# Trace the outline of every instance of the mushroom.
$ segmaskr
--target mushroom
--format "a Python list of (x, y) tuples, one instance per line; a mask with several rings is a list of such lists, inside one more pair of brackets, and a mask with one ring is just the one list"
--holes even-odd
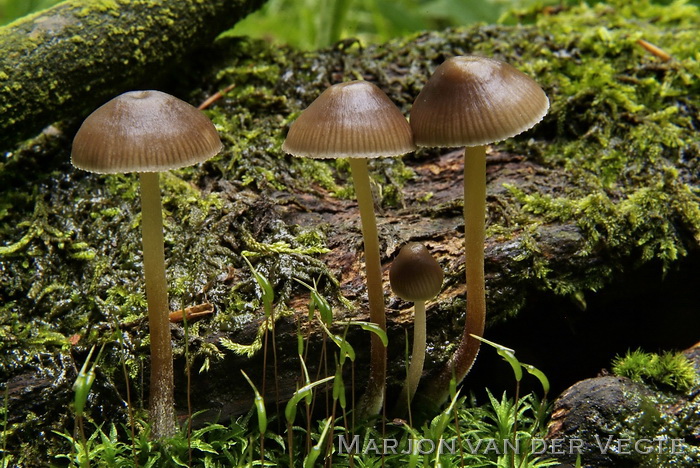
[[(366, 267), (366, 275), (370, 320), (385, 331), (384, 296), (378, 238), (373, 199), (366, 159), (404, 154), (415, 149), (410, 128), (406, 119), (383, 91), (373, 84), (361, 80), (337, 84), (328, 88), (302, 112), (291, 127), (281, 149), (295, 156), (315, 158), (348, 158), (360, 212)], [(386, 350), (378, 336), (373, 334), (371, 338), (370, 378), (360, 409), (367, 416), (377, 414), (383, 405), (386, 373)]]
[(149, 408), (152, 424), (152, 433), (156, 438), (175, 434), (173, 365), (165, 268), (162, 213), (159, 183), (159, 172), (191, 165), (209, 159), (223, 148), (213, 123), (199, 110), (187, 103), (165, 93), (150, 90), (128, 92), (116, 97), (97, 109), (84, 120), (73, 141), (71, 159), (75, 167), (91, 172), (105, 174), (139, 172), (141, 185), (143, 257), (151, 353), (151, 366)]
[(438, 263), (423, 244), (412, 242), (402, 247), (398, 255), (392, 263), (389, 273), (391, 287), (395, 295), (406, 301), (414, 303), (414, 327), (412, 353), (406, 381), (397, 404), (397, 413), (401, 413), (410, 403), (415, 393), (422, 374), (426, 347), (426, 323), (425, 302), (435, 297), (440, 292), (444, 276), (443, 270)]
[(484, 247), (485, 238), (486, 145), (512, 137), (534, 126), (544, 117), (549, 107), (548, 97), (535, 81), (509, 64), (494, 59), (476, 56), (458, 56), (447, 60), (439, 66), (418, 95), (410, 112), (410, 123), (417, 146), (464, 147), (464, 198), (466, 291), (467, 311), (464, 330), (458, 347), (446, 365), (421, 394), (431, 401), (442, 402), (447, 396), (452, 375), (459, 384), (471, 367), (479, 350), (480, 342), (469, 335), (483, 336), (485, 321)]

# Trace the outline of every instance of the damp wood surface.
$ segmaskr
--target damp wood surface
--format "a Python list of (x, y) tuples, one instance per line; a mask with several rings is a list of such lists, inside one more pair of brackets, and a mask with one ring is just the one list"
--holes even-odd
[[(190, 324), (194, 403), (204, 419), (233, 416), (250, 410), (253, 395), (238, 371), (243, 368), (257, 383), (261, 381), (263, 313), (259, 290), (242, 256), (273, 283), (280, 388), (267, 387), (267, 398), (285, 400), (296, 387), (299, 371), (296, 342), (297, 328), (310, 337), (308, 364), (316, 371), (322, 347), (320, 329), (308, 319), (309, 291), (296, 280), (316, 285), (333, 307), (336, 333), (342, 333), (344, 320), (368, 320), (358, 213), (346, 163), (299, 159), (283, 154), (280, 147), (290, 123), (328, 85), (352, 79), (367, 79), (380, 86), (405, 113), (428, 76), (446, 57), (474, 53), (504, 59), (540, 82), (553, 103), (549, 115), (533, 130), (489, 148), (487, 156), (487, 238), (485, 248), (488, 327), (510, 321), (534, 295), (572, 301), (582, 309), (597, 290), (647, 264), (656, 269), (659, 279), (700, 254), (699, 141), (698, 8), (680, 4), (672, 8), (637, 2), (634, 8), (621, 1), (552, 11), (531, 10), (512, 17), (525, 25), (487, 25), (422, 34), (376, 46), (345, 41), (328, 50), (305, 52), (225, 35), (182, 64), (183, 71), (167, 81), (167, 90), (196, 105), (226, 86), (235, 86), (206, 110), (219, 130), (226, 149), (217, 157), (199, 166), (171, 172), (162, 177), (167, 267), (172, 311), (210, 303), (214, 312)], [(148, 339), (143, 290), (137, 177), (132, 175), (96, 176), (73, 169), (69, 162), (71, 140), (80, 119), (63, 119), (50, 130), (15, 147), (0, 166), (0, 280), (0, 381), (9, 384), (9, 419), (17, 446), (30, 450), (37, 430), (64, 427), (73, 378), (92, 343), (108, 343), (91, 407), (94, 415), (123, 419), (124, 387), (118, 356), (125, 356), (136, 396), (147, 391), (140, 379), (147, 371)], [(370, 163), (376, 200), (382, 259), (385, 272), (401, 246), (408, 241), (425, 242), (446, 272), (442, 294), (428, 304), (428, 372), (449, 357), (464, 323), (464, 280), (461, 153), (450, 149), (422, 149), (403, 158), (381, 158)], [(411, 306), (392, 296), (385, 277), (388, 316), (390, 389), (396, 389), (404, 370), (405, 329), (411, 330)], [(186, 411), (182, 324), (171, 325), (176, 356), (178, 412)], [(370, 337), (356, 326), (348, 328), (348, 338), (357, 351), (356, 380), (364, 381)], [(673, 58), (664, 62), (637, 44), (640, 37), (665, 49)], [(125, 352), (120, 352), (117, 333), (123, 338)]]

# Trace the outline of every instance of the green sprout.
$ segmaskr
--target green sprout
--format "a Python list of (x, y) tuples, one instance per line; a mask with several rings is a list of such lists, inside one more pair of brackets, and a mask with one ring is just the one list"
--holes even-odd
[(265, 405), (264, 400), (257, 388), (253, 383), (245, 371), (241, 370), (242, 374), (253, 390), (254, 392), (254, 403), (256, 410), (258, 418), (258, 427), (262, 438), (267, 430), (267, 417)]
[(300, 388), (292, 395), (285, 408), (285, 417), (288, 424), (289, 449), (290, 457), (290, 466), (293, 466), (293, 437), (292, 439), (293, 423), (296, 416), (298, 404), (304, 399), (308, 401), (311, 397), (315, 387), (321, 385), (334, 379), (334, 376), (330, 376), (314, 382), (312, 383), (308, 383)]
[(76, 429), (79, 433), (83, 451), (84, 460), (81, 466), (90, 467), (89, 453), (87, 449), (87, 440), (85, 436), (84, 425), (84, 414), (85, 406), (93, 384), (96, 378), (96, 368), (104, 348), (103, 344), (94, 362), (90, 365), (90, 361), (94, 352), (95, 346), (93, 345), (89, 352), (87, 357), (80, 370), (72, 388), (74, 392), (74, 409), (75, 413)]
[(246, 256), (243, 256), (243, 258), (253, 274), (253, 276), (261, 290), (261, 296), (263, 303), (263, 307), (266, 319), (272, 316), (273, 311), (274, 291), (268, 279), (254, 268)]
[(297, 278), (293, 278), (299, 283), (306, 287), (310, 291), (311, 297), (308, 308), (309, 320), (312, 320), (316, 311), (318, 311), (321, 318), (322, 323), (328, 326), (332, 325), (333, 319), (332, 307), (326, 298), (319, 293), (317, 286), (317, 282), (314, 278), (312, 286)]
[(104, 346), (104, 344), (101, 348), (96, 359), (88, 369), (95, 347), (94, 344), (89, 352), (87, 357), (81, 368), (72, 388), (75, 394), (74, 397), (74, 410), (76, 414), (76, 417), (83, 417), (84, 413), (84, 409), (92, 386), (96, 377), (96, 371), (97, 364), (100, 359)]

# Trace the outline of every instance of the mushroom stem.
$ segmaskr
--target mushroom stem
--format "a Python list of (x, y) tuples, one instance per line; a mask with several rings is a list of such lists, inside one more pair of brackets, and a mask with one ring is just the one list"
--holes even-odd
[(151, 365), (149, 407), (152, 424), (152, 433), (155, 438), (172, 436), (176, 431), (174, 401), (174, 379), (172, 349), (169, 320), (169, 311), (165, 270), (162, 210), (159, 182), (159, 174), (155, 172), (144, 172), (140, 174), (141, 187), (143, 256), (151, 352)]
[(480, 347), (480, 341), (469, 335), (483, 336), (486, 310), (485, 297), (484, 262), (486, 186), (486, 163), (485, 146), (465, 147), (464, 156), (464, 202), (466, 294), (466, 313), (465, 324), (459, 345), (448, 362), (421, 393), (421, 401), (440, 404), (446, 400), (449, 395), (450, 381), (454, 375), (456, 385), (460, 383), (472, 367)]
[(412, 350), (411, 358), (406, 381), (399, 398), (397, 405), (397, 414), (401, 414), (412, 400), (421, 378), (424, 366), (426, 345), (426, 316), (425, 301), (416, 301), (414, 304), (414, 326)]
[[(367, 166), (367, 160), (363, 158), (349, 158), (352, 176), (361, 217), (366, 269), (366, 279), (369, 307), (370, 321), (378, 325), (382, 331), (386, 331), (386, 324), (384, 306), (384, 297), (376, 220), (374, 212), (374, 203)], [(364, 416), (372, 416), (378, 414), (383, 404), (386, 374), (386, 349), (378, 336), (374, 332), (371, 336), (370, 359), (370, 374), (366, 392), (363, 396), (360, 411)]]
[(467, 309), (464, 330), (460, 344), (451, 361), (457, 383), (461, 381), (471, 368), (477, 356), (481, 342), (469, 335), (483, 336), (486, 310), (485, 295), (484, 261), (486, 199), (486, 146), (465, 147), (464, 158), (464, 199), (465, 245), (466, 295)]

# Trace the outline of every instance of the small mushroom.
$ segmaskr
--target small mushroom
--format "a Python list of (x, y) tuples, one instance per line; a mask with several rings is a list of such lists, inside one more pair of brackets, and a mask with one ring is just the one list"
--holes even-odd
[(427, 399), (439, 403), (445, 400), (453, 373), (458, 384), (469, 371), (478, 353), (480, 342), (469, 335), (483, 336), (485, 321), (484, 246), (485, 239), (486, 157), (486, 145), (512, 137), (534, 126), (544, 117), (549, 107), (549, 101), (542, 89), (534, 80), (510, 65), (494, 59), (476, 56), (459, 56), (448, 59), (437, 68), (417, 97), (410, 112), (410, 122), (417, 146), (457, 147), (465, 145), (464, 162), (464, 198), (466, 291), (467, 311), (464, 330), (459, 346), (445, 367), (421, 394)]
[[(315, 158), (348, 158), (360, 212), (364, 246), (370, 319), (382, 329), (386, 330), (380, 255), (374, 205), (366, 159), (404, 154), (415, 149), (410, 128), (404, 116), (383, 91), (371, 83), (364, 81), (352, 81), (334, 85), (328, 88), (301, 113), (291, 127), (282, 148), (286, 152), (296, 156)], [(373, 415), (378, 413), (383, 403), (386, 373), (386, 349), (374, 333), (371, 338), (370, 378), (361, 406), (364, 415)]]
[(412, 400), (419, 383), (422, 374), (426, 347), (426, 315), (425, 302), (438, 295), (442, 286), (444, 275), (442, 268), (423, 244), (412, 242), (403, 246), (392, 264), (389, 273), (391, 287), (395, 295), (406, 301), (414, 303), (414, 328), (412, 352), (406, 382), (401, 394), (397, 403), (397, 413), (402, 413)]
[(222, 144), (212, 123), (200, 110), (168, 94), (157, 91), (131, 91), (116, 97), (100, 107), (87, 117), (74, 138), (71, 157), (74, 166), (87, 171), (101, 174), (139, 172), (141, 185), (143, 257), (151, 352), (151, 369), (149, 406), (154, 437), (172, 436), (176, 429), (175, 423), (173, 365), (165, 268), (162, 213), (159, 183), (159, 172), (192, 165), (210, 158), (220, 152)]

